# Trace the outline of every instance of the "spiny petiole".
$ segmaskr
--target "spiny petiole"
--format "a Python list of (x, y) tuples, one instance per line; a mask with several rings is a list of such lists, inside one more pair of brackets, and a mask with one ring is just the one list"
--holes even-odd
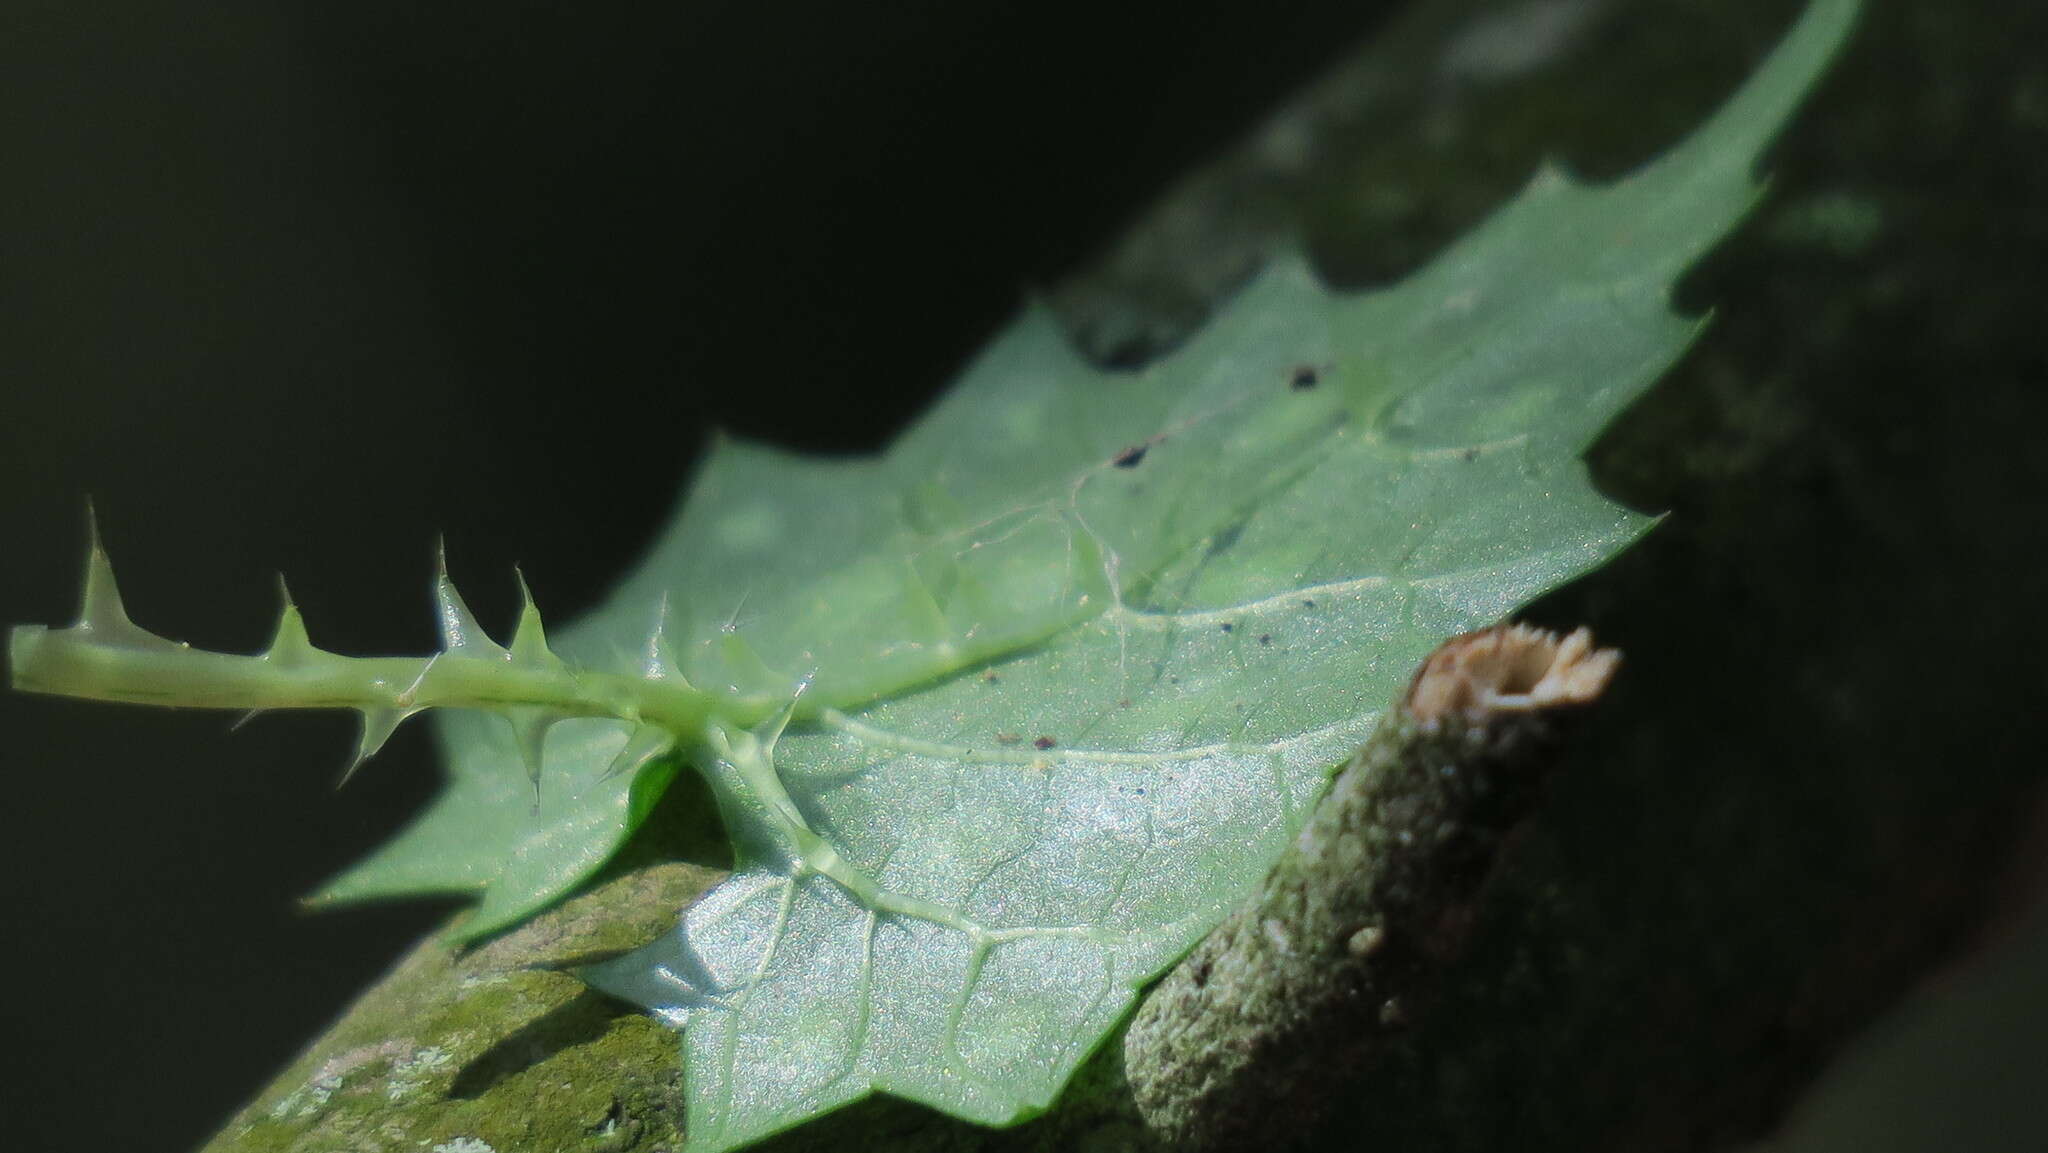
[(813, 830), (774, 769), (774, 747), (802, 704), (809, 677), (783, 702), (713, 695), (691, 685), (674, 667), (664, 634), (666, 611), (659, 615), (639, 673), (621, 674), (571, 666), (548, 648), (539, 612), (521, 578), (522, 608), (510, 645), (499, 645), (480, 627), (448, 576), (444, 554), (438, 566), (435, 593), (443, 650), (426, 657), (349, 657), (316, 648), (282, 579), (280, 618), (270, 646), (255, 656), (209, 652), (158, 636), (133, 623), (121, 602), (111, 564), (95, 530), (90, 543), (81, 615), (72, 627), (17, 626), (8, 649), (14, 686), (24, 691), (137, 703), (259, 711), (290, 708), (352, 708), (363, 717), (359, 745), (343, 780), (376, 752), (404, 720), (429, 708), (468, 708), (505, 717), (528, 773), (538, 788), (543, 740), (550, 725), (573, 716), (618, 719), (636, 726), (601, 780), (627, 774), (683, 743), (704, 742), (704, 772), (726, 808), (764, 839), (758, 849), (782, 856), (793, 872), (822, 874), (877, 911), (935, 921), (980, 936), (982, 931), (950, 910), (888, 890)]
[(550, 725), (576, 716), (615, 719), (635, 726), (601, 780), (627, 775), (683, 743), (702, 747), (699, 764), (730, 818), (754, 836), (755, 851), (778, 856), (793, 875), (820, 874), (878, 913), (922, 919), (956, 929), (985, 944), (993, 939), (987, 930), (948, 908), (886, 888), (813, 829), (780, 778), (774, 763), (775, 744), (802, 709), (808, 676), (783, 701), (707, 693), (680, 675), (667, 648), (666, 605), (658, 615), (638, 672), (623, 674), (572, 666), (547, 647), (542, 620), (522, 577), (520, 616), (509, 645), (499, 645), (480, 627), (448, 576), (444, 553), (437, 567), (435, 595), (442, 650), (426, 657), (349, 657), (319, 649), (310, 642), (301, 614), (280, 578), (280, 618), (268, 649), (255, 655), (215, 653), (168, 640), (135, 625), (122, 605), (111, 563), (94, 530), (89, 548), (82, 607), (76, 624), (59, 630), (30, 624), (13, 629), (8, 652), (14, 686), (25, 691), (101, 700), (242, 710), (246, 716), (271, 709), (344, 708), (361, 714), (361, 737), (343, 781), (382, 746), (403, 721), (429, 708), (466, 708), (503, 716), (538, 795), (543, 742)]
[(13, 685), (23, 691), (135, 703), (244, 710), (343, 708), (361, 713), (364, 728), (350, 772), (374, 753), (404, 719), (428, 708), (469, 708), (495, 713), (508, 719), (530, 775), (538, 782), (540, 741), (553, 722), (573, 717), (612, 717), (638, 726), (608, 776), (638, 767), (685, 739), (694, 739), (713, 715), (744, 725), (774, 713), (775, 703), (706, 694), (669, 667), (660, 675), (626, 675), (572, 666), (548, 649), (539, 613), (523, 583), (521, 615), (510, 646), (498, 645), (478, 626), (441, 565), (435, 586), (443, 650), (428, 657), (348, 657), (313, 646), (298, 609), (280, 580), (283, 603), (273, 641), (260, 655), (236, 655), (201, 650), (158, 636), (133, 623), (122, 604), (110, 562), (94, 531), (89, 549), (81, 613), (72, 627), (17, 626), (10, 635), (9, 662)]

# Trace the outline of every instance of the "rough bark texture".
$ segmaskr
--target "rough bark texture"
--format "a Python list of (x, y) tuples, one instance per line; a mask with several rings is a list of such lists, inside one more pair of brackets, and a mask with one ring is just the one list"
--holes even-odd
[[(1122, 1053), (1133, 1096), (1148, 1132), (1172, 1148), (1191, 1150), (1292, 1146), (1314, 1132), (1315, 1122), (1433, 1007), (1443, 974), (1469, 938), (1476, 898), (1509, 832), (1534, 810), (1556, 760), (1565, 722), (1602, 692), (1616, 660), (1611, 650), (1586, 661), (1591, 639), (1582, 631), (1561, 646), (1554, 635), (1518, 627), (1492, 629), (1446, 642), (1345, 768), (1258, 891), (1151, 990), (1125, 1032)], [(1518, 692), (1495, 700), (1504, 683)]]
[[(1630, 670), (1475, 907), (1467, 951), (1443, 971), (1438, 1011), (1401, 1034), (1335, 1105), (1326, 1147), (1442, 1151), (1710, 1150), (1765, 1130), (1832, 1051), (1974, 933), (2038, 789), (2048, 718), (2011, 702), (2038, 690), (2045, 637), (2035, 594), (2048, 460), (2034, 441), (2048, 421), (2037, 274), (2048, 252), (2048, 77), (2035, 46), (2048, 41), (2048, 7), (1998, 4), (1913, 5), (1875, 2), (1839, 67), (1773, 158), (1773, 198), (1680, 294), (1720, 315), (1697, 350), (1589, 455), (1597, 479), (1619, 499), (1675, 515), (1618, 564), (1535, 607), (1536, 620), (1586, 621), (1631, 652)], [(1504, 5), (1427, 0), (1244, 148), (1164, 200), (1105, 263), (1054, 294), (1098, 354), (1131, 360), (1173, 341), (1274, 244), (1303, 243), (1335, 278), (1356, 284), (1398, 276), (1512, 191), (1546, 153), (1596, 177), (1625, 170), (1699, 121), (1797, 11), (1792, 0), (1658, 0)], [(448, 1151), (674, 1148), (674, 1040), (622, 1007), (581, 998), (569, 976), (517, 968), (487, 972), (428, 943), (222, 1135), (218, 1150), (432, 1148)], [(1119, 1045), (1111, 1041), (1050, 1116), (1005, 1132), (982, 1131), (878, 1098), (768, 1143), (786, 1151), (1142, 1148)], [(1539, 10), (1568, 17), (1554, 42), (1497, 21)], [(555, 1011), (575, 1027), (535, 1029), (530, 1064), (503, 1060), (524, 1028)], [(345, 1123), (306, 1106), (322, 1093), (376, 1107)], [(493, 1008), (462, 987), (478, 979), (507, 990)], [(676, 893), (651, 893), (647, 917), (672, 917)]]
[(1234, 914), (1149, 994), (1124, 1037), (1124, 1064), (1143, 1118), (1175, 1148), (1208, 1150), (1262, 1144), (1277, 1148), (1275, 1117), (1297, 1124), (1318, 1116), (1421, 1011), (1437, 974), (1461, 949), (1469, 927), (1472, 893), (1508, 826), (1529, 810), (1541, 776), (1528, 765), (1531, 730), (1518, 725), (1497, 732), (1457, 723), (1426, 733), (1398, 709), (1353, 760), (1254, 902)]

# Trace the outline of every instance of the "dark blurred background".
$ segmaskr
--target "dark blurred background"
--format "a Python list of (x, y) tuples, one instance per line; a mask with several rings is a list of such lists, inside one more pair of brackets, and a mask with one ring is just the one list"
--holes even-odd
[[(160, 633), (229, 651), (259, 649), (275, 621), (275, 573), (286, 573), (318, 643), (357, 654), (427, 650), (431, 545), (444, 532), (463, 588), (493, 628), (509, 621), (516, 561), (552, 620), (572, 617), (630, 563), (662, 521), (712, 427), (838, 452), (876, 449), (1025, 297), (1101, 244), (1174, 174), (1244, 131), (1295, 85), (1371, 29), (1387, 5), (1369, 2), (1175, 6), (901, 4), (136, 3), (21, 0), (0, 18), (0, 624), (68, 621), (75, 610), (86, 497), (93, 499), (133, 617)], [(333, 791), (353, 730), (348, 716), (269, 715), (230, 737), (223, 714), (160, 712), (0, 694), (0, 874), (8, 959), (24, 968), (0, 1002), (0, 1086), (15, 1150), (179, 1149), (195, 1144), (447, 909), (423, 904), (302, 916), (293, 900), (392, 833), (436, 785), (424, 729), (409, 728), (343, 792)]]
[[(282, 570), (320, 644), (350, 653), (424, 652), (433, 642), (427, 589), (436, 534), (486, 624), (510, 621), (516, 561), (554, 621), (590, 605), (657, 531), (713, 427), (834, 453), (877, 449), (1018, 305), (1090, 260), (1183, 171), (1241, 139), (1297, 87), (1365, 40), (1416, 16), (1473, 21), (1415, 41), (1453, 45), (1362, 100), (1387, 136), (1324, 172), (1326, 204), (1243, 207), (1304, 217), (1327, 270), (1354, 284), (1399, 275), (1512, 190), (1547, 151), (1607, 176), (1671, 142), (1728, 92), (1799, 7), (1797, 0), (1410, 0), (1172, 6), (903, 4), (160, 4), (16, 0), (0, 23), (0, 624), (71, 619), (90, 495), (138, 622), (200, 646), (250, 652), (268, 640)], [(2019, 889), (2048, 873), (2008, 862), (2039, 760), (2039, 491), (2048, 486), (2039, 285), (2048, 281), (2048, 89), (2042, 8), (2021, 0), (1930, 6), (1873, 0), (1866, 29), (1780, 161), (1774, 199), (1681, 295), (1723, 319), (1686, 365), (1595, 454), (1596, 476), (1620, 498), (1676, 515), (1623, 563), (1536, 609), (1623, 632), (1632, 673), (1530, 853), (1535, 881), (1617, 874), (1529, 914), (1534, 938), (1600, 954), (1551, 985), (1486, 983), (1526, 1032), (1621, 1037), (1633, 1021), (1726, 1021), (1662, 1049), (1722, 1046), (1698, 1080), (1632, 1034), (1599, 1061), (1529, 1070), (1495, 1018), (1469, 1017), (1501, 1067), (1470, 1090), (1613, 1079), (1581, 1103), (1513, 1102), (1489, 1122), (1566, 1146), (1590, 1114), (1648, 1084), (1712, 1113), (1731, 1069), (1762, 1069), (1726, 1127), (1754, 1133), (1832, 1047), (1989, 923), (2024, 924)], [(424, 727), (408, 728), (339, 794), (352, 717), (272, 714), (229, 736), (229, 719), (0, 694), (0, 911), (6, 918), (0, 1071), (9, 1149), (184, 1149), (203, 1139), (449, 907), (424, 903), (302, 916), (293, 901), (398, 828), (437, 782)], [(1940, 1031), (1916, 1059), (1960, 1084), (2029, 1086), (2041, 1054)], [(1635, 1148), (1713, 1146), (1647, 1088)], [(1934, 1149), (1961, 1108), (1991, 1132), (1996, 1110), (1956, 1098), (1920, 1108)], [(2043, 1021), (2043, 984), (2021, 982), (1985, 1016)], [(1632, 925), (1669, 919), (1630, 954)], [(1777, 667), (1748, 689), (1740, 662)]]

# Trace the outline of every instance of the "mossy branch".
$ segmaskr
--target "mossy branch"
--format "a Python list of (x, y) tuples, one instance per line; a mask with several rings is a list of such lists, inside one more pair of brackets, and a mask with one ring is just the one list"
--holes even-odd
[(1595, 650), (1585, 629), (1566, 638), (1514, 625), (1454, 638), (1427, 660), (1408, 692), (1345, 768), (1256, 895), (1212, 933), (1150, 993), (1124, 1036), (1124, 1067), (1146, 1128), (1172, 1148), (1279, 1147), (1313, 1131), (1330, 1101), (1423, 1013), (1474, 919), (1474, 904), (1507, 833), (1534, 808), (1555, 759), (1563, 720), (1599, 697), (1620, 658), (1613, 650)]

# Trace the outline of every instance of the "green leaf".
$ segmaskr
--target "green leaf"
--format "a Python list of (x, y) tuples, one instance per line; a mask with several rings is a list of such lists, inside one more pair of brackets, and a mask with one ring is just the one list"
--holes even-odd
[(1512, 204), (1398, 289), (1349, 297), (1325, 293), (1298, 260), (1271, 269), (1183, 350), (1139, 375), (1105, 375), (1077, 362), (1043, 313), (1020, 320), (883, 460), (828, 465), (732, 445), (711, 461), (676, 531), (584, 636), (600, 636), (662, 589), (691, 595), (693, 635), (743, 636), (767, 668), (818, 670), (815, 690), (837, 705), (781, 737), (773, 764), (812, 828), (884, 888), (939, 905), (954, 921), (884, 912), (830, 879), (770, 858), (748, 865), (693, 909), (673, 936), (591, 977), (685, 1025), (692, 1148), (730, 1149), (879, 1089), (992, 1125), (1040, 1112), (1136, 995), (1254, 885), (1292, 827), (1420, 658), (1442, 637), (1483, 625), (1614, 554), (1649, 523), (1595, 494), (1577, 456), (1608, 420), (1679, 356), (1700, 326), (1668, 313), (1670, 283), (1753, 204), (1752, 164), (1846, 30), (1854, 5), (1821, 2), (1748, 88), (1694, 138), (1632, 179), (1596, 191), (1546, 171)]
[(1395, 289), (1330, 293), (1300, 260), (1280, 260), (1181, 349), (1139, 373), (1106, 373), (1081, 361), (1042, 310), (1018, 320), (884, 457), (829, 462), (732, 442), (715, 448), (676, 523), (604, 607), (547, 645), (530, 604), (508, 649), (482, 636), (443, 579), (444, 652), (426, 660), (344, 658), (311, 648), (290, 606), (269, 654), (235, 658), (174, 647), (128, 624), (96, 547), (82, 620), (69, 630), (17, 629), (10, 649), (18, 686), (47, 692), (228, 707), (341, 706), (363, 711), (366, 752), (402, 717), (432, 705), (470, 710), (440, 720), (451, 786), (414, 828), (325, 891), (334, 900), (427, 891), (481, 892), (471, 935), (508, 925), (563, 894), (607, 859), (673, 773), (672, 742), (707, 775), (735, 844), (738, 868), (656, 945), (588, 971), (588, 979), (684, 1026), (692, 1150), (729, 1150), (880, 1089), (991, 1125), (1039, 1113), (1153, 977), (1199, 939), (1255, 882), (1418, 660), (1443, 637), (1481, 626), (1616, 554), (1652, 523), (1594, 492), (1578, 455), (1606, 423), (1681, 354), (1701, 325), (1669, 313), (1670, 284), (1754, 203), (1753, 163), (1847, 32), (1855, 0), (1817, 0), (1763, 69), (1705, 128), (1633, 178), (1595, 190), (1548, 169), (1494, 217)]
[(453, 935), (458, 940), (474, 939), (514, 925), (560, 898), (603, 865), (624, 838), (637, 827), (680, 767), (674, 758), (655, 759), (639, 772), (605, 778), (604, 772), (627, 742), (627, 726), (596, 720), (565, 721), (550, 729), (539, 811), (508, 730), (480, 712), (450, 712), (437, 719), (437, 735), (449, 772), (448, 786), (411, 827), (372, 856), (329, 881), (307, 904), (319, 906), (395, 896), (446, 893), (479, 895), (479, 902)]

